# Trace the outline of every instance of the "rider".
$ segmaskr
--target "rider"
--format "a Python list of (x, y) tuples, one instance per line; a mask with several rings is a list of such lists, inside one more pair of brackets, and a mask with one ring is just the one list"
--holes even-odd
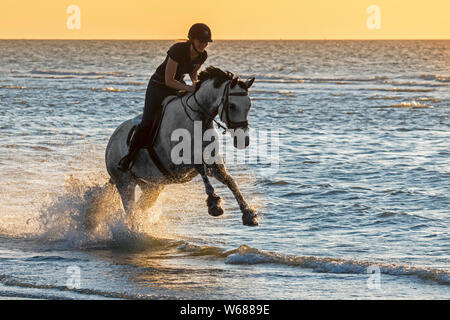
[[(188, 40), (184, 42), (178, 42), (172, 45), (167, 52), (167, 55), (164, 61), (156, 70), (149, 81), (146, 93), (144, 110), (141, 122), (136, 128), (130, 142), (128, 153), (119, 162), (118, 167), (121, 171), (125, 171), (129, 170), (136, 154), (145, 141), (153, 141), (155, 133), (162, 111), (162, 102), (168, 95), (176, 95), (177, 90), (184, 90), (190, 92), (195, 92), (195, 86), (197, 79), (197, 73), (200, 67), (207, 58), (207, 52), (205, 49), (209, 42), (212, 42), (210, 29), (206, 24), (200, 23), (196, 23), (189, 28), (188, 36)], [(185, 73), (189, 74), (193, 84), (188, 86), (183, 80)]]

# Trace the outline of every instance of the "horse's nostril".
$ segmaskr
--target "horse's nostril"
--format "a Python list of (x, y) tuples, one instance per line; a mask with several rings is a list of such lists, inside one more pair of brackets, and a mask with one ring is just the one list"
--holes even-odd
[(234, 135), (233, 137), (234, 147), (238, 149), (245, 149), (249, 144), (249, 135), (248, 128), (241, 128), (236, 130)]

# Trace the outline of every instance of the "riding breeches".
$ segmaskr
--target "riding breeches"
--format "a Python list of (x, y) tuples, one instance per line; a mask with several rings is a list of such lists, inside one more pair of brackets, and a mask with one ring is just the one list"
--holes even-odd
[(162, 102), (167, 96), (172, 95), (176, 95), (177, 91), (166, 86), (162, 84), (157, 83), (150, 79), (147, 89), (146, 93), (144, 110), (140, 126), (142, 130), (150, 134), (152, 127), (156, 126), (157, 121), (160, 119), (162, 111)]

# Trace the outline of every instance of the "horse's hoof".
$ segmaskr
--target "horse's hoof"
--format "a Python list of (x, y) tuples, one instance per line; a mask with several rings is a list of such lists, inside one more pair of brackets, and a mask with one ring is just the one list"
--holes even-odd
[(222, 208), (220, 206), (222, 202), (222, 199), (214, 193), (214, 194), (209, 195), (206, 201), (208, 207), (208, 211), (209, 215), (216, 217), (222, 215), (224, 212)]
[(216, 207), (212, 207), (208, 208), (208, 211), (209, 215), (216, 217), (221, 216), (224, 212), (224, 210), (220, 207), (214, 206)]
[(222, 199), (217, 195), (215, 193), (210, 195), (209, 195), (206, 201), (208, 208), (217, 206), (218, 207), (222, 203)]
[(256, 215), (245, 214), (242, 216), (243, 224), (243, 225), (250, 226), (258, 226), (259, 224), (257, 220)]

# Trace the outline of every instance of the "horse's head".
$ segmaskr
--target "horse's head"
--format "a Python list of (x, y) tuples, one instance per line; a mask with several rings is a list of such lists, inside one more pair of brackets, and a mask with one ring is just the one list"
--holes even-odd
[(244, 82), (237, 77), (232, 73), (228, 71), (225, 72), (220, 69), (213, 66), (208, 66), (205, 70), (201, 71), (198, 77), (199, 81), (196, 87), (196, 92), (198, 89), (200, 97), (203, 97), (202, 101), (212, 109), (211, 113), (214, 118), (218, 113), (221, 120), (233, 137), (235, 147), (239, 149), (244, 149), (249, 145), (248, 122), (248, 115), (251, 105), (250, 98), (248, 94), (248, 90), (256, 78), (252, 78)]
[(250, 98), (248, 94), (248, 90), (256, 78), (252, 78), (244, 82), (237, 77), (229, 81), (225, 84), (224, 93), (218, 112), (221, 121), (224, 122), (228, 130), (232, 135), (234, 143), (234, 147), (241, 149), (248, 147), (249, 141), (248, 115), (251, 105)]

